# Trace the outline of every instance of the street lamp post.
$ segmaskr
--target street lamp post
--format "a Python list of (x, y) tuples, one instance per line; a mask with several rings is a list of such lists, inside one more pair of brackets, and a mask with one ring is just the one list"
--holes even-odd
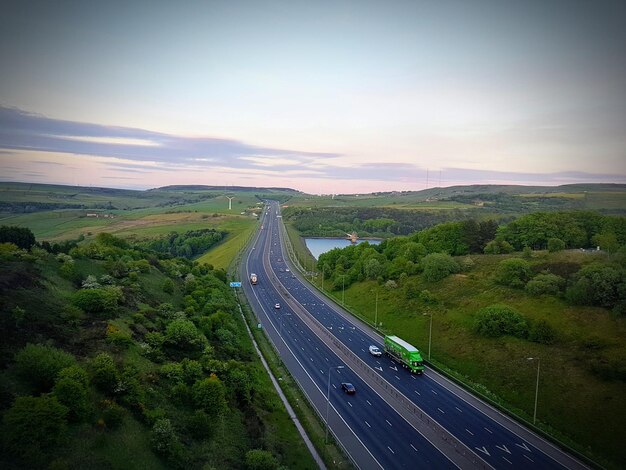
[(536, 422), (537, 409), (538, 395), (539, 378), (540, 368), (540, 358), (538, 357), (530, 357), (526, 359), (530, 361), (535, 360), (538, 362), (537, 363), (537, 375), (536, 379), (535, 400), (534, 405), (533, 424), (537, 423)]
[(430, 314), (430, 318), (429, 335), (428, 357), (429, 362), (431, 358), (431, 353), (432, 333), (432, 326), (433, 314), (431, 310)]
[(330, 388), (330, 373), (332, 369), (342, 369), (346, 366), (340, 365), (336, 366), (333, 366), (329, 367), (328, 374), (327, 396), (326, 417), (326, 424), (325, 443), (327, 443), (329, 425), (328, 418), (329, 406), (330, 398), (329, 400)]
[(377, 314), (378, 310), (377, 306), (378, 302), (378, 291), (376, 291), (375, 308), (375, 327), (376, 329), (378, 324), (377, 319)]

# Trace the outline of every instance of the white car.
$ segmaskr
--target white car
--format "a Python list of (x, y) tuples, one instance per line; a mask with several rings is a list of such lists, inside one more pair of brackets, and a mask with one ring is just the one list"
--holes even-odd
[(369, 348), (369, 352), (374, 356), (380, 356), (382, 355), (382, 351), (376, 346), (374, 345), (370, 345)]
[(274, 309), (280, 309), (281, 307), (280, 303), (276, 303), (274, 307), (276, 308)]

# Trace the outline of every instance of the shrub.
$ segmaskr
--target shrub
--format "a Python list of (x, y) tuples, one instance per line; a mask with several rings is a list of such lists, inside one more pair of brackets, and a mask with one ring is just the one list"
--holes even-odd
[(207, 343), (205, 336), (200, 332), (192, 321), (184, 319), (175, 319), (166, 328), (165, 336), (166, 342), (170, 345), (180, 349), (190, 350), (195, 349), (199, 349)]
[(113, 393), (117, 387), (119, 381), (117, 368), (116, 367), (111, 356), (106, 353), (100, 353), (91, 361), (92, 377), (92, 383), (100, 390), (107, 393)]
[(214, 419), (202, 410), (196, 410), (189, 418), (187, 421), (187, 430), (195, 439), (208, 439), (214, 434), (215, 428)]
[(521, 314), (512, 308), (505, 305), (493, 305), (479, 310), (477, 316), (475, 323), (475, 331), (480, 334), (487, 337), (499, 337), (505, 335), (509, 335), (522, 338), (526, 336), (528, 328), (527, 322)]
[(169, 460), (176, 460), (182, 453), (182, 446), (169, 419), (165, 418), (159, 418), (155, 423), (152, 429), (151, 443), (153, 448), (155, 451)]
[(79, 381), (69, 377), (63, 377), (57, 381), (53, 389), (53, 394), (61, 404), (68, 408), (69, 412), (69, 418), (73, 420), (78, 421), (85, 417), (88, 411), (89, 403), (88, 391), (85, 385)]
[(124, 420), (127, 414), (126, 410), (113, 401), (111, 400), (103, 400), (101, 403), (102, 411), (101, 415), (104, 422), (108, 429), (116, 429), (120, 427)]
[(20, 456), (33, 458), (37, 456), (41, 458), (42, 451), (48, 450), (60, 443), (66, 435), (66, 416), (69, 410), (57, 401), (57, 397), (40, 396), (42, 397), (18, 397), (4, 416), (4, 427), (3, 431), (5, 445), (9, 451)]
[(625, 300), (626, 290), (622, 287), (624, 282), (624, 274), (622, 270), (615, 266), (595, 263), (584, 267), (577, 273), (575, 283), (567, 290), (567, 298), (574, 304), (599, 306), (608, 308), (612, 308), (617, 303), (621, 300)]
[(514, 251), (514, 247), (508, 242), (504, 240), (493, 240), (488, 242), (483, 250), (485, 254), (505, 254), (510, 253)]
[(532, 272), (528, 262), (519, 258), (510, 258), (500, 262), (496, 270), (495, 279), (498, 284), (516, 288), (524, 287), (527, 281), (531, 278)]
[(565, 280), (559, 276), (552, 274), (539, 274), (529, 281), (526, 285), (525, 289), (529, 294), (537, 296), (544, 294), (553, 295), (558, 295), (565, 284)]
[(441, 280), (453, 273), (459, 272), (460, 268), (458, 264), (450, 255), (443, 253), (433, 253), (424, 257), (422, 262), (424, 278), (430, 282), (436, 282)]
[(75, 293), (72, 300), (74, 305), (89, 313), (102, 314), (102, 313), (107, 314), (113, 313), (122, 299), (122, 291), (117, 287), (105, 287), (103, 288), (81, 289)]
[(251, 470), (273, 470), (278, 468), (278, 463), (276, 459), (269, 451), (258, 449), (254, 449), (247, 452), (245, 458), (245, 465), (246, 469)]
[(532, 323), (529, 333), (529, 340), (537, 343), (544, 344), (553, 344), (556, 340), (557, 334), (555, 329), (548, 323), (544, 320), (540, 320)]
[(171, 294), (174, 292), (175, 286), (174, 282), (172, 281), (173, 280), (168, 278), (163, 281), (161, 288), (165, 293)]
[(70, 354), (54, 347), (38, 344), (27, 344), (16, 356), (16, 372), (21, 376), (39, 391), (48, 391), (53, 385), (58, 373), (63, 369), (75, 364), (75, 358)]
[(220, 416), (224, 414), (227, 408), (225, 397), (225, 389), (223, 384), (215, 374), (211, 374), (211, 377), (196, 381), (192, 388), (193, 400), (197, 407), (202, 409), (212, 416)]

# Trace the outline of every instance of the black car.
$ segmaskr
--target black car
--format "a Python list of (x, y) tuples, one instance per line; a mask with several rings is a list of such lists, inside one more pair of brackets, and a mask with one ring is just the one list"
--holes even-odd
[(354, 394), (356, 390), (353, 384), (349, 383), (341, 383), (341, 386), (344, 392), (348, 394)]

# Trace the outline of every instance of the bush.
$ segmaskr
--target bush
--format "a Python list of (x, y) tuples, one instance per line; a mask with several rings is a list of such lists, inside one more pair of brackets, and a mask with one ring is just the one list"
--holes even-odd
[(61, 404), (68, 408), (69, 412), (69, 418), (75, 421), (79, 421), (85, 417), (87, 413), (89, 405), (89, 400), (88, 391), (84, 384), (70, 377), (63, 377), (58, 380), (53, 389), (53, 394)]
[(91, 361), (92, 377), (92, 382), (97, 388), (106, 393), (113, 393), (116, 389), (119, 381), (117, 368), (116, 367), (111, 356), (106, 353), (100, 353)]
[(30, 229), (16, 226), (0, 226), (0, 243), (11, 243), (22, 249), (30, 249), (35, 243), (35, 237)]
[(529, 281), (526, 285), (525, 289), (530, 295), (538, 296), (543, 294), (554, 295), (558, 295), (565, 284), (565, 280), (559, 276), (552, 274), (539, 274)]
[(623, 286), (624, 282), (624, 275), (623, 270), (615, 266), (595, 263), (584, 267), (577, 273), (575, 283), (567, 290), (567, 299), (574, 304), (585, 305), (599, 306), (607, 308), (612, 308), (620, 301), (625, 300), (626, 290)]
[(510, 258), (500, 262), (496, 270), (495, 279), (497, 283), (503, 285), (515, 288), (523, 288), (532, 275), (532, 271), (528, 262), (519, 258)]
[(176, 462), (182, 454), (183, 449), (178, 437), (175, 432), (170, 420), (166, 418), (160, 418), (155, 423), (152, 429), (151, 443), (154, 450), (161, 455), (172, 462)]
[(192, 389), (193, 399), (197, 407), (202, 409), (212, 416), (221, 416), (226, 412), (227, 408), (225, 397), (225, 388), (223, 384), (215, 374), (211, 374), (211, 376), (202, 380), (197, 380)]
[(553, 344), (556, 340), (557, 334), (555, 329), (548, 323), (544, 320), (540, 320), (532, 323), (529, 333), (529, 340), (537, 343), (544, 344)]
[(207, 342), (205, 336), (200, 332), (192, 321), (184, 319), (175, 319), (166, 328), (165, 336), (166, 342), (170, 345), (180, 349), (190, 350), (197, 349), (201, 349)]
[(58, 373), (63, 369), (75, 364), (75, 360), (72, 355), (54, 347), (38, 344), (27, 344), (16, 356), (16, 371), (21, 376), (39, 391), (49, 391), (53, 385)]
[(5, 445), (10, 452), (23, 457), (36, 458), (42, 458), (42, 451), (48, 450), (59, 444), (64, 439), (66, 431), (66, 416), (69, 410), (57, 401), (56, 397), (41, 396), (43, 397), (18, 397), (4, 416), (4, 427), (3, 431)]
[(116, 429), (120, 427), (124, 420), (127, 414), (126, 410), (113, 401), (111, 400), (104, 400), (101, 402), (102, 410), (102, 419), (107, 428), (112, 429)]
[(450, 255), (443, 253), (433, 253), (424, 257), (422, 262), (424, 278), (430, 282), (435, 282), (443, 279), (453, 273), (459, 272), (460, 268), (458, 264)]
[(72, 300), (74, 305), (89, 313), (102, 314), (109, 314), (114, 313), (119, 303), (122, 299), (122, 291), (117, 287), (103, 287), (105, 288), (81, 289), (75, 293)]
[(522, 338), (526, 337), (528, 328), (527, 322), (521, 314), (512, 308), (505, 305), (493, 305), (479, 310), (477, 316), (475, 323), (475, 330), (477, 333), (487, 337), (499, 337), (505, 335), (509, 335)]
[(278, 463), (276, 459), (269, 451), (258, 449), (254, 449), (247, 452), (245, 458), (245, 465), (246, 469), (251, 470), (273, 470), (278, 468)]
[(508, 242), (504, 240), (493, 240), (488, 242), (483, 250), (485, 254), (506, 254), (514, 252), (514, 247)]
[(195, 438), (201, 440), (210, 438), (214, 434), (215, 428), (214, 419), (202, 410), (196, 410), (190, 417), (187, 422), (187, 431)]

